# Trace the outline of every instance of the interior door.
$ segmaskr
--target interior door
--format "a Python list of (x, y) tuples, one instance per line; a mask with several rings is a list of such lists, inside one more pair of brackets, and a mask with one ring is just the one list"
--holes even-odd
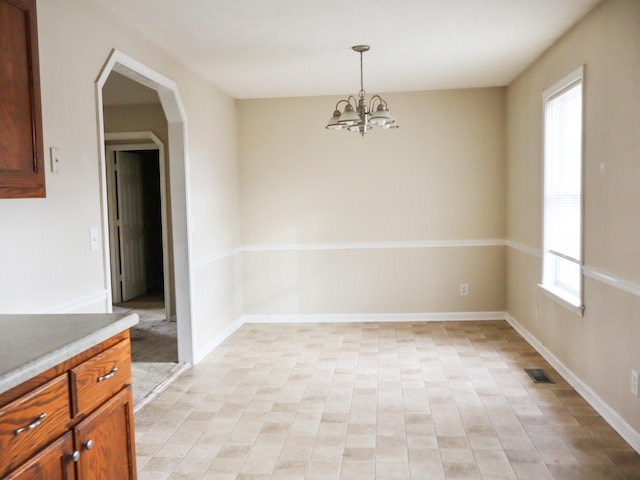
[(120, 254), (120, 271), (122, 302), (146, 294), (145, 247), (144, 215), (141, 156), (134, 152), (118, 151), (116, 155), (116, 178), (118, 239)]

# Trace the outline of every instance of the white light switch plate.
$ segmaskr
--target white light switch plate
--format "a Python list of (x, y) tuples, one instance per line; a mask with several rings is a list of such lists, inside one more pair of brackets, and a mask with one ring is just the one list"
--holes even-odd
[(60, 164), (59, 152), (57, 147), (50, 147), (51, 172), (55, 174), (59, 173), (61, 165)]
[(98, 251), (100, 247), (99, 232), (99, 228), (97, 227), (91, 227), (90, 230), (90, 241), (91, 251)]

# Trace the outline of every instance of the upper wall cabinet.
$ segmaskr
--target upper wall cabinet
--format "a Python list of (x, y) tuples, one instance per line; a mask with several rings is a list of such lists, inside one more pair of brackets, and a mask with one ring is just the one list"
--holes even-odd
[(45, 181), (38, 53), (36, 9), (36, 0), (0, 0), (0, 198), (22, 198), (45, 197)]

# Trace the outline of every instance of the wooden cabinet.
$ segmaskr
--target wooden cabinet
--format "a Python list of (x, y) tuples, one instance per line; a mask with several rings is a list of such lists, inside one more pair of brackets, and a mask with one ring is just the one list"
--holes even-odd
[(72, 458), (74, 451), (72, 437), (72, 433), (70, 432), (51, 444), (12, 473), (8, 475), (7, 480), (71, 480), (75, 478), (74, 465)]
[(10, 469), (16, 466), (29, 457), (31, 452), (44, 446), (68, 430), (70, 419), (70, 404), (68, 392), (68, 381), (66, 375), (60, 375), (39, 388), (18, 399), (0, 410), (0, 461), (1, 469)]
[(5, 393), (0, 395), (0, 479), (5, 480), (136, 480), (136, 475), (129, 333), (126, 331)]
[(0, 0), (0, 198), (45, 197), (45, 180), (38, 53), (36, 7), (36, 0)]
[(90, 412), (131, 382), (130, 346), (128, 342), (121, 342), (88, 360), (70, 370), (72, 390), (74, 394), (73, 410), (74, 415), (83, 414)]
[(133, 412), (130, 387), (128, 387), (103, 405), (85, 420), (76, 427), (76, 450), (81, 453), (78, 464), (79, 479), (86, 480), (93, 479), (97, 480), (108, 479), (131, 480), (135, 478), (135, 463), (132, 426), (133, 422)]

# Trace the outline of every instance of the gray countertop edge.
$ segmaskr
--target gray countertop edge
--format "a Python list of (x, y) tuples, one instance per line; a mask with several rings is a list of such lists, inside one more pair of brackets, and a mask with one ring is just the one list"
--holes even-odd
[(35, 360), (29, 362), (9, 372), (4, 375), (0, 376), (0, 393), (5, 392), (59, 364), (64, 362), (74, 356), (83, 352), (131, 327), (139, 322), (139, 316), (135, 313), (130, 313), (106, 326), (100, 328), (95, 331), (80, 338), (71, 341), (64, 346), (50, 352)]

